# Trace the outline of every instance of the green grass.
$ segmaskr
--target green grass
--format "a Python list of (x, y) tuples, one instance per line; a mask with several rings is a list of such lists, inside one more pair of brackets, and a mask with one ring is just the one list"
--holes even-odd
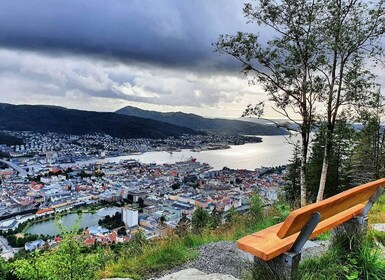
[(385, 195), (384, 193), (374, 205), (370, 212), (369, 213), (369, 224), (384, 223), (385, 223)]
[(275, 224), (275, 219), (271, 217), (266, 217), (257, 221), (252, 219), (246, 215), (242, 216), (240, 215), (231, 223), (225, 224), (214, 230), (205, 229), (201, 234), (189, 234), (181, 238), (177, 237), (172, 237), (167, 239), (155, 241), (144, 245), (139, 253), (135, 254), (125, 253), (123, 248), (123, 253), (119, 256), (117, 262), (109, 264), (99, 275), (101, 278), (124, 277), (130, 277), (134, 279), (145, 279), (159, 272), (175, 267), (179, 266), (188, 261), (198, 256), (198, 251), (199, 247), (205, 244), (221, 241), (235, 241), (241, 237)]
[(376, 280), (385, 279), (385, 259), (372, 242), (366, 241), (354, 250), (348, 250), (341, 245), (335, 244), (331, 247), (325, 255), (310, 259), (304, 260), (300, 265), (299, 278), (305, 280), (326, 280), (333, 279), (337, 280), (342, 279), (352, 280), (357, 279), (371, 279)]
[(325, 232), (319, 235), (314, 239), (316, 240), (322, 241), (329, 240), (332, 236), (332, 235), (331, 231), (326, 231), (328, 232)]
[(385, 232), (378, 231), (374, 230), (371, 230), (368, 235), (368, 238), (371, 240), (379, 242), (382, 246), (385, 246)]

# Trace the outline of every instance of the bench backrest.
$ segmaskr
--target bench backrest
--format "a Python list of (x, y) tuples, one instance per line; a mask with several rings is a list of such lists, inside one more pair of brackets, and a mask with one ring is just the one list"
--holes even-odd
[(348, 190), (340, 193), (334, 196), (319, 202), (305, 206), (290, 213), (282, 225), (277, 234), (280, 239), (285, 238), (300, 231), (307, 223), (314, 212), (319, 212), (321, 215), (321, 221), (325, 220), (333, 216), (359, 204), (367, 202), (379, 187), (385, 187), (385, 179), (381, 179)]

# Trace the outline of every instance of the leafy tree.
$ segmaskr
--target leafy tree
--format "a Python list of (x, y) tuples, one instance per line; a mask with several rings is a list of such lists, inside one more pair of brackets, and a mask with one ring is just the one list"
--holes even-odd
[(208, 224), (210, 220), (210, 216), (209, 215), (205, 210), (200, 207), (197, 207), (192, 216), (192, 229), (194, 233), (200, 233)]
[[(255, 34), (239, 32), (234, 36), (222, 35), (215, 45), (217, 51), (224, 52), (238, 59), (243, 65), (242, 69), (245, 74), (251, 76), (250, 84), (257, 84), (262, 86), (275, 106), (274, 110), (297, 125), (301, 136), (301, 151), (300, 183), (301, 205), (306, 205), (306, 180), (305, 173), (311, 129), (315, 121), (316, 113), (316, 104), (323, 90), (324, 83), (318, 70), (323, 61), (320, 57), (319, 17), (317, 17), (323, 9), (323, 1), (295, 0), (285, 0), (277, 2), (269, 0), (259, 0), (257, 5), (245, 4), (243, 11), (249, 23), (256, 23), (259, 27), (268, 28), (271, 33), (275, 35), (270, 41), (264, 42)], [(252, 114), (261, 117), (263, 113), (264, 103), (260, 101), (254, 108), (250, 104), (243, 115), (248, 115)]]
[(174, 231), (177, 236), (182, 237), (186, 236), (190, 231), (191, 229), (191, 221), (185, 216), (187, 215), (183, 215), (182, 217), (175, 228), (175, 230)]
[(366, 110), (362, 116), (362, 119), (364, 127), (359, 133), (359, 137), (357, 145), (355, 146), (353, 158), (352, 160), (353, 164), (352, 180), (354, 185), (358, 185), (375, 180), (385, 175), (385, 167), (384, 148), (385, 134), (383, 129), (381, 126), (381, 120), (380, 118), (383, 112), (382, 103), (380, 99), (380, 95), (378, 94), (377, 106), (374, 111)]
[(99, 265), (97, 262), (97, 257), (93, 254), (82, 254), (82, 247), (81, 243), (77, 239), (74, 234), (66, 234), (63, 239), (53, 254), (45, 253), (48, 255), (47, 262), (50, 267), (50, 273), (54, 279), (72, 280), (79, 279), (95, 279), (95, 272)]
[[(231, 55), (243, 63), (243, 73), (252, 75), (250, 83), (261, 85), (275, 105), (275, 110), (298, 125), (301, 138), (301, 164), (300, 173), (301, 205), (306, 205), (306, 166), (311, 128), (319, 117), (325, 117), (326, 133), (321, 176), (316, 201), (322, 200), (324, 195), (329, 162), (332, 155), (333, 138), (340, 112), (346, 106), (362, 107), (368, 105), (373, 98), (374, 76), (369, 69), (368, 62), (383, 53), (380, 40), (385, 32), (385, 16), (384, 1), (334, 0), (285, 0), (277, 2), (270, 0), (259, 0), (257, 5), (245, 4), (244, 12), (250, 23), (270, 28), (274, 37), (265, 43), (255, 34), (239, 32), (235, 36), (222, 35), (215, 45), (217, 50)], [(260, 102), (254, 107), (250, 105), (246, 110), (244, 115), (253, 114), (259, 116), (263, 115), (264, 102)], [(297, 121), (293, 116), (299, 117), (301, 121)], [(320, 109), (325, 110), (322, 115)]]
[(113, 216), (108, 216), (110, 215), (105, 216), (104, 218), (99, 220), (98, 223), (99, 225), (111, 230), (112, 229), (124, 226), (124, 222), (122, 220), (122, 215), (120, 212), (116, 212)]
[(254, 193), (250, 198), (249, 203), (250, 201), (250, 212), (252, 216), (254, 219), (258, 219), (261, 218), (263, 210), (263, 203), (261, 197), (256, 193)]
[(42, 260), (40, 251), (36, 251), (31, 253), (28, 259), (20, 259), (13, 262), (10, 266), (13, 272), (18, 278), (32, 280), (49, 279), (49, 272), (45, 269), (47, 266)]
[(1, 256), (0, 259), (0, 279), (8, 280), (9, 279), (14, 279), (14, 277), (12, 277), (11, 272), (9, 266), (9, 265)]
[(209, 225), (210, 228), (213, 229), (217, 228), (218, 226), (222, 224), (222, 212), (217, 210), (215, 206), (210, 216)]
[(137, 204), (138, 203), (139, 208), (143, 208), (145, 206), (144, 201), (145, 200), (141, 197), (139, 197), (138, 200)]
[(56, 247), (50, 250), (43, 252), (38, 251), (32, 252), (29, 258), (21, 259), (17, 260), (11, 264), (11, 269), (18, 278), (32, 280), (58, 279), (65, 280), (96, 279), (95, 272), (101, 266), (100, 258), (97, 254), (83, 253), (83, 245), (75, 236), (76, 231), (67, 231), (63, 236), (61, 243)]
[[(328, 171), (327, 184), (328, 188), (324, 194), (328, 197), (334, 195), (350, 187), (351, 162), (351, 158), (353, 153), (353, 149), (355, 145), (355, 131), (346, 118), (341, 117), (336, 124), (334, 143), (330, 156), (330, 161)], [(318, 190), (322, 169), (323, 156), (326, 136), (327, 131), (326, 124), (322, 124), (316, 135), (313, 143), (310, 157), (308, 162), (307, 175), (307, 180), (309, 196), (313, 201), (316, 198)]]
[(298, 144), (297, 143), (294, 147), (293, 152), (293, 156), (288, 167), (288, 172), (286, 176), (286, 183), (284, 187), (284, 191), (286, 200), (293, 206), (295, 205), (298, 200), (299, 202), (300, 196), (300, 184), (299, 180), (300, 176), (300, 168), (301, 164), (300, 157), (300, 148)]
[(145, 233), (141, 229), (136, 232), (132, 241), (134, 244), (140, 246), (138, 247), (142, 247), (147, 243), (147, 239)]
[(159, 219), (161, 225), (164, 225), (165, 221), (166, 223), (166, 218), (163, 214)]
[(180, 184), (181, 183), (177, 182), (173, 184), (172, 183), (171, 188), (174, 190), (179, 189), (180, 188)]
[(123, 227), (122, 227), (117, 231), (118, 235), (122, 235), (126, 236), (127, 234), (126, 229)]
[(321, 177), (317, 197), (317, 201), (323, 200), (328, 174), (328, 168), (332, 154), (333, 138), (339, 113), (343, 107), (350, 104), (359, 107), (368, 105), (376, 96), (373, 90), (374, 82), (374, 76), (369, 70), (368, 61), (375, 58), (382, 53), (381, 39), (385, 32), (385, 12), (384, 1), (332, 0), (323, 0), (323, 11), (320, 16), (322, 20), (319, 30), (321, 36), (320, 47), (323, 51), (322, 58), (323, 62), (319, 70), (323, 74), (326, 85), (324, 100), (326, 109), (326, 134)]
[(228, 212), (226, 216), (226, 222), (229, 223), (233, 222), (239, 214), (235, 209), (233, 206)]

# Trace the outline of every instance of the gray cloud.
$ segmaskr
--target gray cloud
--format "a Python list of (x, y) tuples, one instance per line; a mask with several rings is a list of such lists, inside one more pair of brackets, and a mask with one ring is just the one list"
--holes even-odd
[(242, 12), (243, 2), (236, 0), (192, 0), (186, 1), (164, 0), (133, 0), (129, 1), (117, 0), (33, 0), (2, 0), (0, 4), (0, 102), (23, 104), (50, 104), (73, 108), (102, 111), (113, 111), (127, 105), (162, 111), (175, 111), (179, 110), (213, 117), (228, 116), (239, 117), (247, 104), (253, 102), (261, 89), (257, 87), (248, 87), (246, 79), (239, 73), (240, 65), (230, 57), (213, 53), (212, 43), (222, 34), (234, 34), (237, 30), (251, 31), (252, 26), (246, 25)]
[(46, 56), (41, 53), (0, 49), (0, 102), (37, 104), (41, 103), (52, 104), (82, 109), (101, 110), (112, 111), (129, 104), (133, 105), (144, 104), (155, 106), (164, 106), (170, 108), (190, 108), (207, 112), (218, 106), (231, 106), (235, 109), (241, 107), (235, 116), (239, 116), (242, 110), (256, 92), (256, 88), (248, 87), (245, 77), (238, 75), (222, 73), (188, 71), (172, 68), (157, 67), (149, 64), (133, 65), (106, 62), (88, 57), (73, 57), (57, 58)]
[(215, 54), (211, 45), (221, 33), (233, 33), (240, 29), (244, 30), (248, 28), (242, 14), (242, 2), (235, 0), (226, 0), (225, 4), (219, 0), (208, 1), (204, 0), (183, 1), (163, 0), (133, 0), (129, 1), (115, 0), (95, 0), (91, 1), (81, 0), (46, 0), (24, 1), (4, 0), (0, 2), (0, 46), (6, 47), (42, 51), (56, 55), (69, 52), (90, 55), (100, 55), (103, 59), (110, 58), (125, 62), (136, 61), (174, 67), (203, 68), (239, 67), (237, 63), (228, 57)]

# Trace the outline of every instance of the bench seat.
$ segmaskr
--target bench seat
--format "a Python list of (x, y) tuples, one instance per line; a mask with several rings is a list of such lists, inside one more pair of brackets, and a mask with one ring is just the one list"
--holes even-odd
[[(296, 233), (281, 239), (277, 234), (284, 223), (281, 223), (244, 237), (238, 240), (238, 248), (260, 258), (265, 261), (268, 261), (280, 255), (285, 252), (289, 251), (300, 232)], [(354, 206), (320, 222), (309, 238), (313, 238), (359, 215), (367, 203), (360, 203)]]

